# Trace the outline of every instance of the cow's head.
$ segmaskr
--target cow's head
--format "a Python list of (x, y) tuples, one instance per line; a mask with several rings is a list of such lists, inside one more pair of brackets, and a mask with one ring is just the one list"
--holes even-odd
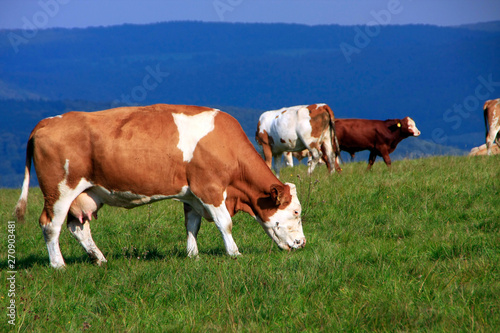
[(296, 248), (303, 248), (307, 242), (303, 232), (301, 217), (301, 205), (298, 199), (295, 185), (290, 183), (285, 183), (284, 185), (276, 184), (272, 185), (270, 191), (270, 196), (274, 206), (276, 209), (261, 223), (266, 232), (275, 242), (281, 249), (288, 250)]
[(413, 136), (418, 137), (421, 133), (416, 126), (415, 121), (409, 117), (405, 117), (405, 118), (401, 120), (401, 123), (398, 123), (398, 127), (401, 127), (401, 131), (405, 134), (409, 136)]

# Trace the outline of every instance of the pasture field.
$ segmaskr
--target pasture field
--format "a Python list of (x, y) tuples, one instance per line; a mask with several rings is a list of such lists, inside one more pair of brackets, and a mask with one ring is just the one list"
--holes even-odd
[[(487, 157), (435, 157), (394, 162), (391, 173), (382, 161), (375, 164), (372, 172), (366, 172), (366, 163), (346, 164), (342, 175), (328, 176), (324, 166), (316, 169), (311, 178), (307, 176), (305, 166), (282, 169), (282, 180), (296, 183), (303, 208), (303, 221), (307, 244), (304, 249), (288, 253), (278, 250), (255, 220), (241, 212), (234, 217), (233, 235), (242, 255), (234, 260), (226, 255), (221, 236), (213, 223), (203, 221), (198, 240), (200, 259), (187, 258), (182, 203), (166, 201), (130, 210), (106, 207), (100, 210), (99, 219), (91, 224), (95, 241), (108, 259), (107, 266), (95, 267), (67, 230), (62, 231), (60, 243), (68, 267), (60, 272), (49, 267), (47, 252), (38, 221), (43, 202), (39, 188), (31, 188), (26, 223), (15, 223), (15, 297), (9, 297), (7, 246), (8, 223), (21, 190), (0, 190), (0, 251), (2, 278), (0, 293), (1, 309), (0, 331), (39, 332), (329, 332), (337, 331), (376, 332), (412, 331), (497, 332), (500, 327), (500, 156)], [(12, 298), (17, 303), (15, 327), (8, 323), (7, 307)]]

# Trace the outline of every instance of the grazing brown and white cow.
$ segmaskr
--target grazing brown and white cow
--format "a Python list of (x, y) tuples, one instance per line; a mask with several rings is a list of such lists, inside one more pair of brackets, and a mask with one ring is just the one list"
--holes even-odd
[(401, 141), (410, 136), (419, 136), (420, 132), (411, 118), (407, 117), (403, 119), (391, 119), (383, 121), (379, 120), (355, 119), (337, 119), (335, 121), (340, 150), (348, 152), (352, 157), (357, 152), (365, 150), (370, 150), (368, 165), (368, 170), (372, 167), (377, 156), (381, 156), (388, 167), (392, 166), (389, 154), (393, 152)]
[(499, 147), (500, 145), (500, 140), (499, 142), (500, 134), (500, 99), (496, 99), (494, 100), (488, 100), (484, 105), (484, 118), (486, 130), (486, 140), (487, 154), (490, 155), (492, 154), (492, 146), (495, 141)]
[(42, 120), (33, 130), (28, 141), (25, 175), (21, 197), (16, 207), (17, 218), (22, 220), (25, 214), (29, 184), (31, 160), (34, 165), (44, 197), (44, 207), (39, 220), (47, 246), (51, 265), (57, 268), (65, 265), (59, 246), (59, 233), (66, 217), (68, 229), (97, 264), (107, 261), (92, 239), (89, 222), (103, 204), (131, 208), (164, 199), (174, 198), (184, 203), (188, 256), (198, 256), (198, 250), (196, 241), (202, 217), (215, 223), (222, 235), (227, 253), (232, 256), (240, 254), (232, 236), (232, 216), (240, 210), (254, 216), (274, 242), (282, 249), (303, 248), (306, 242), (301, 223), (301, 208), (294, 184), (283, 184), (273, 175), (234, 118), (220, 110), (203, 107), (159, 104), (145, 107), (125, 107), (96, 112), (70, 112), (57, 117)]
[(257, 143), (262, 146), (265, 160), (270, 169), (272, 166), (272, 161), (274, 157), (274, 169), (278, 177), (281, 167), (281, 158), (283, 153), (288, 152), (299, 152), (306, 149), (311, 153), (312, 159), (309, 164), (308, 172), (311, 174), (322, 155), (326, 156), (325, 160), (330, 173), (340, 169), (338, 162), (338, 157), (339, 151), (335, 131), (334, 114), (330, 107), (325, 104), (314, 104), (312, 105), (302, 105), (284, 108), (277, 110), (266, 111), (260, 116), (256, 136)]

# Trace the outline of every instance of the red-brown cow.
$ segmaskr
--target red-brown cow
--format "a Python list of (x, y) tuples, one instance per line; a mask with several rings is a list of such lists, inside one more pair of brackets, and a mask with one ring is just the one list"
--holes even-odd
[(495, 100), (488, 100), (484, 105), (484, 118), (486, 130), (486, 140), (487, 154), (490, 155), (492, 154), (492, 146), (495, 141), (499, 147), (500, 145), (500, 140), (499, 142), (500, 132), (500, 98)]
[(355, 119), (336, 119), (335, 123), (337, 132), (337, 138), (339, 142), (340, 149), (349, 153), (353, 156), (357, 152), (369, 149), (370, 153), (368, 163), (368, 170), (372, 167), (377, 156), (381, 156), (384, 160), (387, 166), (391, 167), (391, 160), (389, 156), (396, 148), (400, 141), (410, 136), (419, 136), (420, 132), (411, 118), (407, 117), (403, 119), (391, 119), (383, 121), (379, 120)]
[(239, 211), (244, 211), (255, 217), (272, 239), (283, 249), (302, 248), (306, 243), (301, 224), (301, 207), (293, 184), (283, 184), (272, 173), (248, 139), (237, 121), (229, 115), (216, 109), (202, 107), (159, 104), (145, 107), (126, 107), (97, 112), (70, 112), (57, 117), (42, 120), (33, 130), (28, 141), (25, 175), (22, 193), (16, 208), (17, 218), (22, 221), (25, 214), (29, 184), (31, 161), (33, 161), (45, 202), (39, 222), (47, 245), (51, 266), (59, 268), (65, 265), (59, 246), (59, 233), (66, 217), (68, 229), (97, 264), (107, 261), (92, 239), (89, 223), (103, 204), (129, 208), (173, 197), (184, 203), (188, 256), (198, 256), (196, 240), (202, 217), (215, 222), (223, 237), (228, 255), (240, 255), (232, 236), (232, 216)]

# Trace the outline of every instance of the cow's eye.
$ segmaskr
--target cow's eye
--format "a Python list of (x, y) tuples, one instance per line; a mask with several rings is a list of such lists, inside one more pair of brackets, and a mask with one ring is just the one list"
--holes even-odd
[(279, 229), (279, 222), (276, 222), (276, 228)]

